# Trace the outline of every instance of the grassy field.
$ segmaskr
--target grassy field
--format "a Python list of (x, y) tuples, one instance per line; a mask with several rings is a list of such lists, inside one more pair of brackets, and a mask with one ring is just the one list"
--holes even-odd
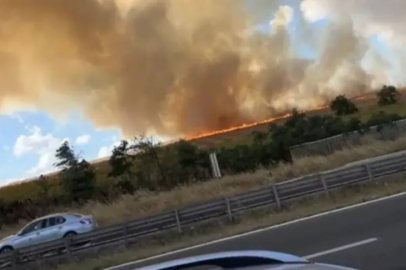
[(395, 176), (387, 177), (382, 181), (355, 185), (330, 192), (329, 197), (327, 197), (323, 194), (310, 197), (290, 203), (284, 211), (276, 211), (275, 209), (257, 210), (247, 212), (236, 220), (233, 224), (221, 222), (200, 227), (196, 227), (193, 231), (185, 231), (181, 238), (176, 233), (171, 235), (157, 237), (148, 241), (138, 242), (126, 250), (103, 256), (96, 258), (84, 260), (79, 262), (67, 265), (60, 265), (57, 270), (98, 270), (136, 260), (202, 243), (206, 243), (213, 240), (250, 231), (312, 215), (330, 210), (336, 209), (355, 204), (406, 191), (406, 174), (402, 173)]
[[(204, 182), (188, 186), (182, 186), (167, 192), (155, 193), (144, 192), (140, 191), (134, 195), (127, 195), (109, 205), (96, 202), (91, 202), (79, 208), (63, 209), (54, 209), (54, 211), (72, 211), (94, 215), (100, 226), (104, 226), (151, 215), (197, 203), (201, 203), (212, 199), (234, 195), (257, 189), (275, 182), (280, 182), (304, 175), (323, 171), (331, 169), (356, 161), (399, 151), (406, 150), (406, 138), (401, 138), (397, 140), (384, 142), (365, 139), (363, 145), (341, 151), (326, 157), (308, 157), (300, 159), (293, 164), (282, 164), (276, 167), (272, 171), (272, 177), (269, 176), (269, 171), (265, 170), (260, 170), (254, 173), (222, 177), (221, 181), (215, 180)], [(0, 232), (0, 237), (4, 237), (18, 230), (25, 222), (23, 221), (19, 225), (3, 228)]]

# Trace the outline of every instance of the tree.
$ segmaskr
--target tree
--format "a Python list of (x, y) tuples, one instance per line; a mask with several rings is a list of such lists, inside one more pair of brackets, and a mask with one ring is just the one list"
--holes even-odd
[(56, 158), (58, 162), (54, 164), (57, 168), (61, 169), (61, 180), (62, 188), (66, 191), (68, 200), (79, 203), (81, 202), (85, 202), (91, 198), (93, 194), (94, 187), (95, 173), (93, 167), (86, 160), (82, 159), (75, 154), (74, 150), (66, 140), (56, 151)]
[(332, 111), (334, 111), (337, 116), (349, 115), (358, 112), (358, 109), (355, 104), (344, 95), (339, 95), (330, 103), (330, 107)]
[(78, 161), (73, 149), (66, 140), (56, 151), (56, 156), (55, 156), (58, 161), (58, 162), (53, 165), (57, 167), (58, 168), (63, 170), (61, 171), (67, 170), (77, 165)]
[(398, 91), (396, 87), (392, 86), (386, 86), (386, 85), (377, 93), (378, 101), (378, 105), (381, 106), (385, 106), (397, 103), (398, 95)]
[(140, 155), (140, 158), (144, 158), (146, 160), (152, 161), (156, 166), (163, 182), (164, 184), (166, 181), (166, 176), (162, 165), (158, 154), (158, 149), (159, 145), (154, 144), (154, 143), (151, 137), (147, 137), (143, 135), (134, 138), (134, 143), (131, 148), (134, 152)]
[(133, 177), (133, 173), (131, 169), (132, 165), (132, 156), (127, 153), (131, 150), (131, 146), (126, 140), (122, 140), (118, 146), (114, 147), (112, 154), (109, 160), (109, 165), (110, 163), (111, 170), (108, 175), (108, 176), (117, 178), (117, 182), (116, 185), (120, 190), (123, 194), (133, 194), (135, 191), (135, 186), (131, 178)]

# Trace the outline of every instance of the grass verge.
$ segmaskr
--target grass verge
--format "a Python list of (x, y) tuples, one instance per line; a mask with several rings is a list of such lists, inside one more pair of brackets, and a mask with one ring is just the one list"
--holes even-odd
[[(141, 191), (134, 195), (130, 196), (125, 196), (113, 203), (108, 205), (95, 202), (91, 202), (81, 208), (59, 209), (55, 209), (54, 212), (65, 211), (72, 211), (94, 215), (100, 226), (104, 226), (139, 218), (160, 213), (166, 211), (184, 207), (188, 205), (205, 202), (217, 198), (231, 196), (260, 188), (274, 182), (280, 182), (304, 175), (310, 174), (332, 169), (353, 162), (382, 155), (399, 151), (406, 149), (406, 137), (393, 141), (386, 141), (386, 142), (364, 139), (363, 144), (352, 148), (337, 152), (329, 156), (319, 156), (307, 157), (299, 159), (293, 164), (283, 164), (271, 169), (273, 177), (269, 177), (269, 170), (259, 170), (253, 173), (230, 176), (226, 176), (220, 180), (215, 180), (198, 183), (187, 186), (181, 186), (167, 192), (155, 193)], [(0, 232), (0, 238), (14, 233), (24, 225), (23, 221), (19, 225), (3, 228)]]
[(195, 228), (186, 232), (181, 236), (172, 234), (167, 236), (161, 236), (151, 240), (140, 241), (126, 251), (90, 259), (85, 260), (67, 265), (60, 265), (56, 270), (100, 270), (112, 266), (132, 261), (205, 242), (273, 225), (331, 210), (341, 208), (347, 206), (406, 191), (406, 173), (402, 173), (395, 176), (386, 177), (378, 181), (359, 184), (331, 191), (329, 196), (321, 194), (290, 202), (291, 203), (285, 205), (284, 210), (280, 211), (271, 208), (250, 211), (236, 218), (233, 224), (223, 222)]

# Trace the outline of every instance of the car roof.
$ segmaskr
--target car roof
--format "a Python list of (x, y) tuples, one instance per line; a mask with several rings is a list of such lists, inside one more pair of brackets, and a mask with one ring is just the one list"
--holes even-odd
[(303, 258), (291, 254), (272, 251), (254, 250), (243, 250), (239, 251), (234, 251), (222, 252), (200, 255), (187, 257), (185, 258), (172, 260), (135, 269), (140, 270), (169, 270), (192, 269), (196, 268), (200, 269), (217, 270), (221, 269), (246, 270), (350, 270), (351, 268), (310, 262)]
[(35, 221), (44, 219), (49, 218), (60, 216), (64, 216), (64, 217), (68, 216), (75, 217), (84, 216), (81, 214), (69, 212), (64, 212), (62, 213), (56, 213), (40, 217), (34, 220)]
[(223, 260), (224, 262), (244, 258), (248, 258), (262, 260), (266, 261), (268, 259), (267, 264), (271, 264), (271, 260), (275, 264), (293, 263), (302, 264), (308, 263), (308, 261), (300, 257), (289, 254), (279, 252), (258, 250), (246, 250), (242, 251), (237, 251), (221, 252), (188, 257), (181, 259), (174, 260), (161, 263), (136, 269), (141, 270), (145, 270), (174, 269), (177, 267), (181, 268), (182, 266), (191, 265), (209, 265), (215, 261), (219, 262), (219, 261)]

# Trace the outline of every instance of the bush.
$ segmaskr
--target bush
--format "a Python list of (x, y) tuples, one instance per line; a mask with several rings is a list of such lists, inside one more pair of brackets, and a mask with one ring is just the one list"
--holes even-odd
[(356, 106), (352, 101), (348, 99), (343, 95), (338, 95), (330, 104), (330, 106), (331, 110), (335, 112), (338, 116), (354, 114), (354, 113), (358, 112), (358, 108)]
[(385, 106), (397, 103), (399, 95), (397, 88), (393, 86), (386, 86), (386, 85), (377, 93), (378, 101), (378, 105), (381, 106)]

